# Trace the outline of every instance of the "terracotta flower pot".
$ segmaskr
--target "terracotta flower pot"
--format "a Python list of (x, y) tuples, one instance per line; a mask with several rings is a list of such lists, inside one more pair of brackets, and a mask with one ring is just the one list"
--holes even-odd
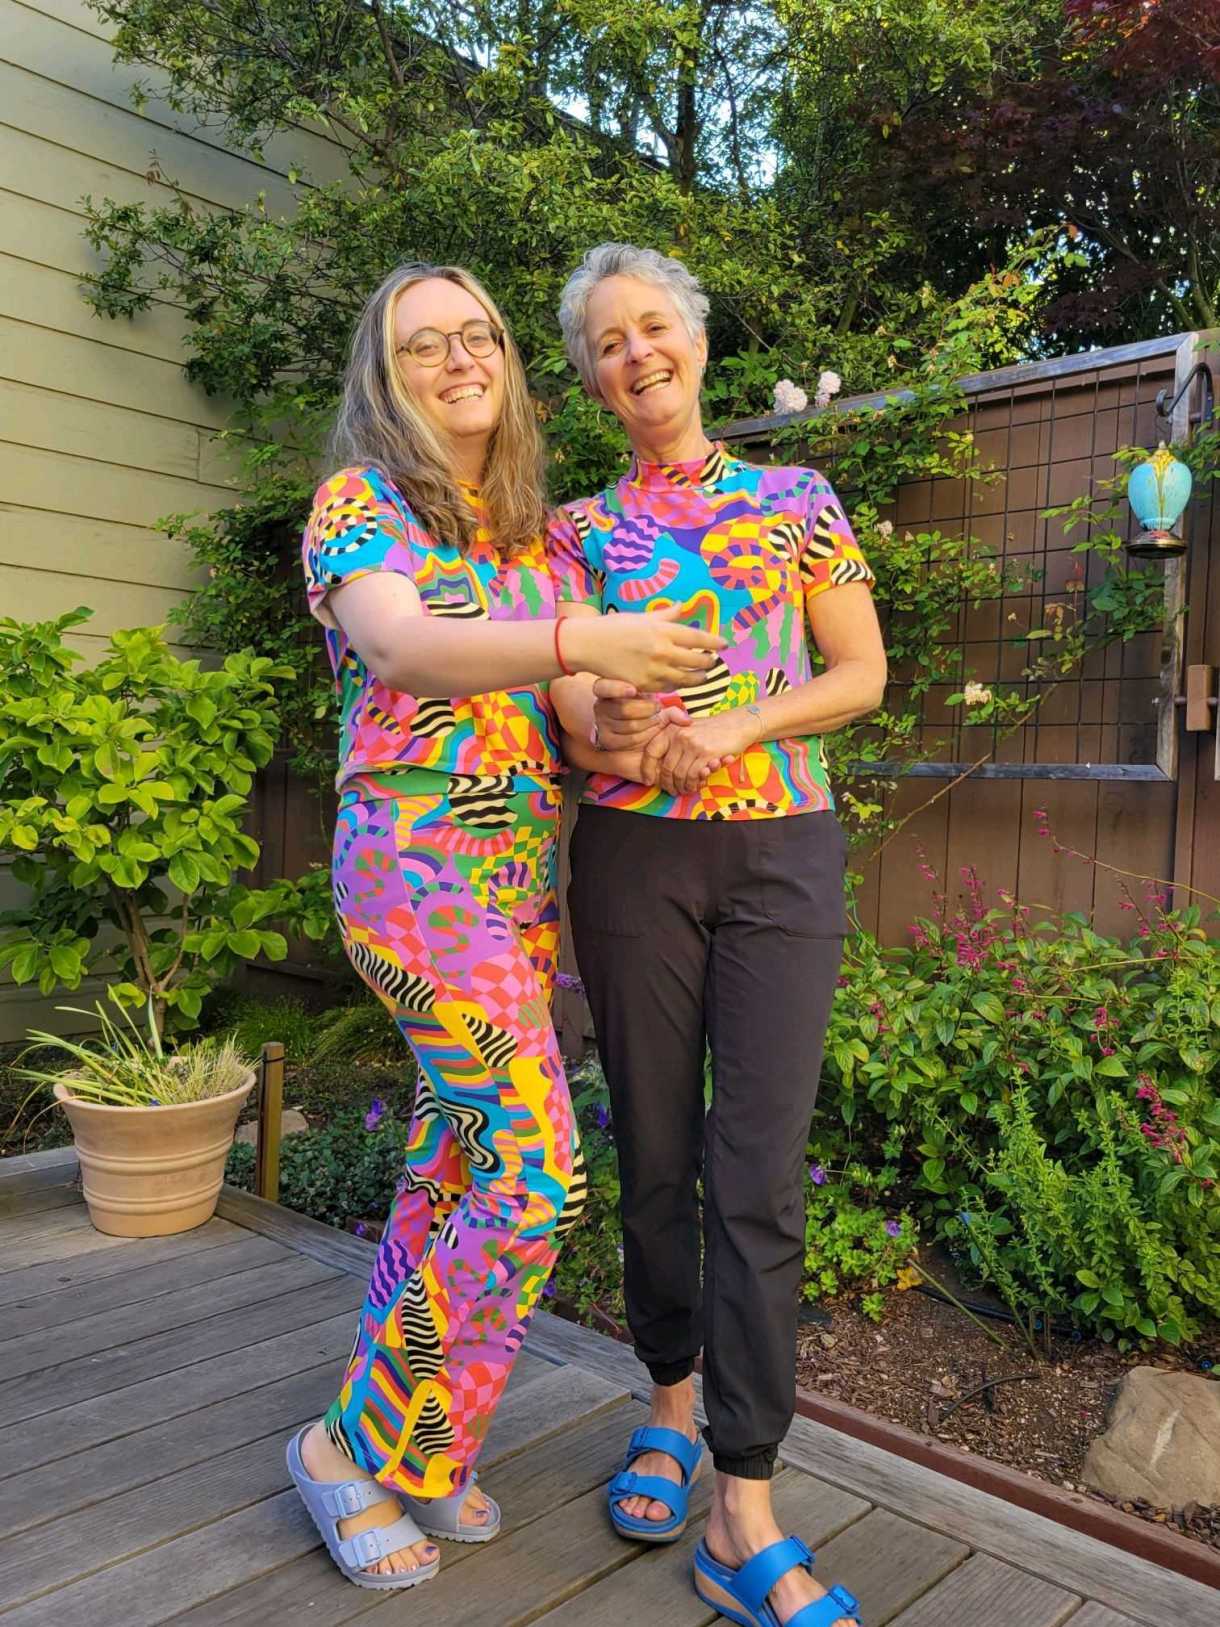
[(143, 1237), (169, 1235), (203, 1225), (214, 1213), (238, 1114), (256, 1079), (251, 1070), (242, 1085), (225, 1094), (190, 1103), (142, 1108), (94, 1104), (76, 1098), (59, 1082), (53, 1092), (71, 1122), (81, 1171), (83, 1190), (92, 1223), (101, 1232), (121, 1236)]

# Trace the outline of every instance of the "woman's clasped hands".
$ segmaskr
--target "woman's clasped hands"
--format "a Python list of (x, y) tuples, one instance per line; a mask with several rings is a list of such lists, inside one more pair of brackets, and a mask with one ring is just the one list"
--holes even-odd
[(695, 794), (715, 770), (732, 763), (761, 737), (762, 721), (758, 713), (739, 707), (704, 717), (691, 717), (678, 698), (641, 692), (630, 685), (613, 679), (599, 678), (593, 685), (597, 744), (604, 750), (640, 752), (640, 781), (675, 796)]

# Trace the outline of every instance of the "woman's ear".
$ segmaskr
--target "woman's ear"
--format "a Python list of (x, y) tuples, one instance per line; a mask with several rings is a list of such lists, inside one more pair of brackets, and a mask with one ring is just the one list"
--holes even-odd
[(708, 363), (709, 346), (706, 331), (702, 331), (696, 343), (696, 352), (698, 356), (701, 373), (705, 371)]

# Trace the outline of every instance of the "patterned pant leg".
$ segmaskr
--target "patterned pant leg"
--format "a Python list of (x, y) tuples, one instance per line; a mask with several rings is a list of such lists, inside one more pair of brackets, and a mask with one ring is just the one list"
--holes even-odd
[[(558, 1236), (576, 1219), (584, 1187), (571, 1107), (543, 985), (533, 964), (553, 913), (554, 794), (510, 797), (513, 821), (492, 836), (472, 830), (438, 797), (348, 805), (336, 838), (336, 901), (351, 961), (392, 1011), (419, 1060), (421, 1084), (406, 1173), (383, 1236), (345, 1380), (326, 1421), (333, 1439), (353, 1460), (386, 1484), (418, 1495), (445, 1496), (466, 1484), (556, 1254)], [(457, 1180), (468, 1172), (467, 1183), (454, 1202)]]

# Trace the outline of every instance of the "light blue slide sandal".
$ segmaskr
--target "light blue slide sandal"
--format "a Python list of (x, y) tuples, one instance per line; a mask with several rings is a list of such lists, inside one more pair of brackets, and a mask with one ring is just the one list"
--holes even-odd
[(421, 1530), (431, 1536), (464, 1543), (483, 1543), (491, 1540), (499, 1533), (502, 1521), (501, 1510), (494, 1500), (488, 1497), (489, 1517), (485, 1523), (476, 1525), (461, 1523), (462, 1507), (470, 1488), (478, 1480), (477, 1472), (471, 1475), (469, 1484), (459, 1492), (443, 1498), (427, 1499), (404, 1494), (399, 1495)]
[(395, 1552), (423, 1541), (425, 1536), (408, 1513), (386, 1527), (371, 1529), (346, 1539), (338, 1537), (338, 1520), (352, 1516), (395, 1495), (376, 1483), (360, 1480), (333, 1483), (314, 1480), (305, 1469), (300, 1450), (301, 1441), (312, 1425), (307, 1425), (289, 1441), (287, 1452), (288, 1469), (295, 1485), (317, 1527), (336, 1566), (348, 1580), (361, 1587), (381, 1590), (410, 1588), (433, 1578), (439, 1570), (439, 1557), (408, 1572), (377, 1574), (364, 1569)]
[[(689, 1500), (695, 1474), (703, 1454), (703, 1440), (693, 1442), (679, 1431), (657, 1426), (642, 1426), (632, 1433), (621, 1470), (612, 1478), (607, 1488), (611, 1521), (619, 1534), (631, 1540), (658, 1543), (669, 1543), (677, 1540), (685, 1530)], [(641, 1455), (651, 1451), (661, 1452), (675, 1459), (683, 1474), (680, 1484), (659, 1476), (640, 1476), (631, 1471), (631, 1464)], [(619, 1506), (621, 1501), (639, 1495), (664, 1503), (671, 1511), (670, 1519), (659, 1521), (628, 1515)]]
[[(766, 1597), (779, 1579), (790, 1571), (801, 1566), (813, 1574), (814, 1555), (801, 1539), (791, 1536), (769, 1546), (738, 1569), (721, 1564), (708, 1551), (705, 1540), (700, 1542), (694, 1557), (694, 1587), (701, 1600), (742, 1627), (778, 1627), (778, 1620)], [(841, 1621), (859, 1622), (858, 1601), (844, 1588), (836, 1585), (820, 1600), (807, 1605), (790, 1618), (785, 1627), (833, 1627)]]

